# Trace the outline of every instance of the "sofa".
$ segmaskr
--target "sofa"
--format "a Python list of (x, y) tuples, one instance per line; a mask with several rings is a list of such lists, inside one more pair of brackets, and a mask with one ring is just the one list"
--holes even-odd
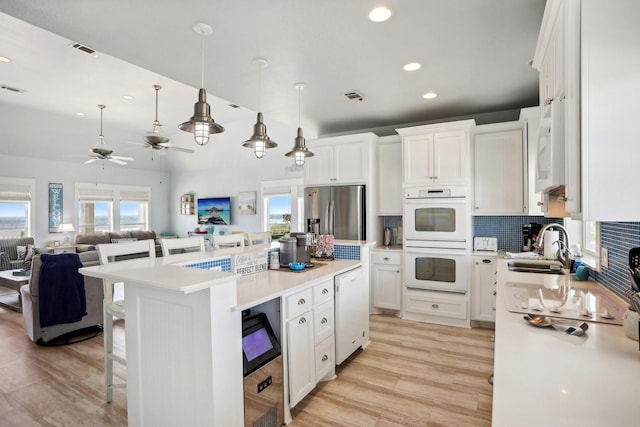
[[(35, 342), (48, 342), (65, 334), (103, 325), (103, 283), (101, 279), (83, 276), (84, 290), (86, 301), (86, 314), (78, 321), (71, 323), (61, 323), (41, 328), (40, 315), (41, 292), (40, 285), (42, 281), (41, 270), (42, 262), (41, 255), (36, 255), (33, 260), (33, 267), (29, 284), (22, 286), (20, 290), (22, 297), (22, 313), (24, 327), (30, 339)], [(98, 255), (96, 250), (77, 254), (83, 267), (99, 265)], [(51, 257), (67, 256), (70, 254), (59, 254), (47, 256)]]
[(80, 233), (76, 235), (76, 251), (79, 253), (90, 251), (95, 251), (96, 244), (113, 243), (126, 241), (130, 239), (143, 240), (153, 239), (155, 243), (156, 256), (162, 256), (162, 252), (159, 240), (162, 237), (158, 237), (154, 231), (130, 230), (132, 231), (112, 232), (88, 233)]
[[(31, 259), (36, 252), (35, 245), (33, 237), (22, 237), (20, 238), (4, 238), (0, 239), (0, 270), (18, 269), (28, 267), (30, 266)], [(24, 247), (24, 253), (18, 254), (18, 246)], [(27, 250), (27, 246), (33, 249), (32, 251)]]

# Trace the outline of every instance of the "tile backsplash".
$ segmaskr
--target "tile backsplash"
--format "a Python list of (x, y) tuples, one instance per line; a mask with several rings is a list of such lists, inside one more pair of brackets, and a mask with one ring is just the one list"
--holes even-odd
[(530, 223), (537, 223), (541, 224), (558, 223), (563, 224), (563, 218), (551, 218), (539, 216), (473, 216), (473, 237), (481, 236), (482, 237), (498, 237), (498, 250), (517, 252), (521, 251), (523, 242), (522, 235), (522, 225)]

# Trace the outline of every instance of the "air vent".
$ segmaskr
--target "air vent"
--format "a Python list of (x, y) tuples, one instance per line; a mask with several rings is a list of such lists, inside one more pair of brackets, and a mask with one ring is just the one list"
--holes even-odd
[(344, 94), (347, 99), (352, 100), (363, 101), (363, 97), (362, 96), (359, 92), (354, 90), (355, 91), (351, 91)]
[(228, 106), (235, 109), (239, 108), (239, 106), (235, 104), (231, 103), (232, 104), (228, 104)]
[(0, 85), (0, 89), (7, 90), (13, 92), (19, 93), (23, 93), (27, 92), (26, 90), (13, 87), (4, 85)]
[(70, 46), (75, 49), (79, 50), (83, 52), (91, 55), (95, 57), (99, 56), (98, 55), (96, 51), (86, 46), (79, 43), (78, 43), (73, 42)]

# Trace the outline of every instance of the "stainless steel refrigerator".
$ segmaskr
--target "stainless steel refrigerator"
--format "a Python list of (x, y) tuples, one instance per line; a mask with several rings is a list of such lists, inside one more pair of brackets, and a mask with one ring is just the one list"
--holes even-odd
[(308, 232), (319, 234), (333, 234), (335, 239), (350, 240), (366, 240), (366, 218), (365, 185), (353, 185), (351, 186), (314, 187), (305, 187), (305, 215)]

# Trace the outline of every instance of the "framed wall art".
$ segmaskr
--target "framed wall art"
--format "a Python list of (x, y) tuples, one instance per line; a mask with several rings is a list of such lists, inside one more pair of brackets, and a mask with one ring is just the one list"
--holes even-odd
[(241, 215), (256, 215), (256, 191), (250, 191), (248, 192), (240, 192), (238, 195), (238, 213)]
[(63, 185), (60, 183), (49, 183), (49, 189), (48, 193), (49, 201), (49, 233), (57, 232), (60, 225), (63, 219)]

